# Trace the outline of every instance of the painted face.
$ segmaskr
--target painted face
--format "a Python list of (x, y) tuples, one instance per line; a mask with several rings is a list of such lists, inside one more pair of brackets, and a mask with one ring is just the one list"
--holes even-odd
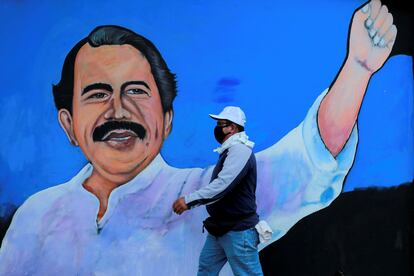
[(74, 78), (73, 112), (69, 116), (70, 126), (65, 128), (65, 115), (59, 114), (60, 120), (72, 142), (79, 145), (87, 158), (93, 165), (95, 170), (109, 180), (121, 183), (130, 180), (147, 166), (159, 152), (163, 142), (170, 132), (172, 112), (163, 113), (160, 96), (147, 59), (138, 50), (129, 45), (120, 45), (102, 46), (94, 48), (87, 44), (80, 49), (75, 61)]

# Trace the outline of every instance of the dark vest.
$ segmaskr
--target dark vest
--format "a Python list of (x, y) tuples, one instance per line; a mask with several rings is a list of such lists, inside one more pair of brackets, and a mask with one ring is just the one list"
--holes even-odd
[[(233, 183), (234, 188), (226, 193), (223, 198), (222, 198), (216, 202), (206, 206), (207, 211), (214, 220), (219, 221), (238, 221), (231, 230), (236, 231), (240, 231), (252, 228), (258, 223), (259, 218), (256, 212), (257, 207), (256, 204), (256, 197), (255, 195), (257, 179), (256, 160), (253, 151), (249, 159), (240, 173), (234, 180)], [(223, 168), (223, 165), (228, 153), (228, 149), (219, 156), (219, 159), (213, 171), (211, 181), (215, 179)]]

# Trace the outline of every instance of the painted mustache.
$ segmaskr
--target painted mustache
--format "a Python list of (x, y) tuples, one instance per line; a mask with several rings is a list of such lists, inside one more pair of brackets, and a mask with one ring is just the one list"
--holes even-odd
[(126, 130), (132, 132), (133, 135), (143, 140), (146, 136), (146, 131), (144, 127), (140, 124), (134, 122), (126, 121), (109, 121), (95, 128), (93, 135), (93, 141), (98, 142), (106, 141), (112, 138), (120, 137), (121, 136), (125, 136), (124, 134), (120, 134), (113, 131)]

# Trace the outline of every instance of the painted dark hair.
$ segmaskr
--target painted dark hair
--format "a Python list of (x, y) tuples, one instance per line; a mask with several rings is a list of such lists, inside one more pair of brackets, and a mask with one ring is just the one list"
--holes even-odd
[(92, 47), (97, 47), (105, 45), (123, 45), (127, 44), (132, 46), (142, 53), (148, 61), (159, 92), (164, 113), (173, 109), (173, 101), (177, 93), (177, 89), (175, 75), (169, 69), (166, 63), (153, 43), (144, 37), (120, 26), (109, 25), (107, 26), (100, 26), (94, 29), (88, 36), (77, 43), (66, 56), (62, 70), (61, 79), (57, 85), (53, 85), (53, 94), (56, 107), (58, 110), (65, 109), (72, 113), (72, 108), (74, 81), (74, 67), (76, 57), (81, 47), (87, 43)]

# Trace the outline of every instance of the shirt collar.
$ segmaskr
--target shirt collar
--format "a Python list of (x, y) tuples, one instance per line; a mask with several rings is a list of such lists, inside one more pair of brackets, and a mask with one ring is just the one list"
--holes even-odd
[(235, 134), (234, 134), (230, 137), (219, 147), (215, 149), (214, 148), (214, 152), (218, 152), (220, 154), (224, 152), (227, 149), (236, 144), (242, 143), (243, 144), (244, 144), (250, 148), (253, 148), (254, 146), (254, 142), (250, 141), (249, 138), (244, 131), (243, 132), (239, 132)]
[[(122, 185), (119, 186), (112, 191), (109, 197), (108, 201), (108, 205), (106, 211), (104, 215), (100, 220), (96, 220), (97, 228), (100, 229), (104, 227), (104, 226), (112, 215), (115, 208), (120, 200), (125, 196), (145, 189), (152, 184), (157, 174), (159, 174), (167, 165), (159, 153), (151, 162), (148, 166), (131, 180)], [(86, 195), (94, 199), (97, 204), (99, 204), (99, 202), (95, 196), (84, 188), (82, 184), (92, 174), (93, 168), (92, 164), (88, 163), (70, 182), (74, 188), (79, 190)]]
[[(111, 198), (117, 197), (139, 191), (144, 189), (148, 187), (152, 182), (157, 174), (161, 171), (163, 167), (168, 166), (160, 154), (158, 154), (151, 163), (132, 179), (124, 184), (120, 185), (111, 192)], [(75, 177), (69, 182), (76, 187), (86, 191), (82, 184), (92, 173), (93, 169), (93, 165), (91, 163), (87, 163)]]

